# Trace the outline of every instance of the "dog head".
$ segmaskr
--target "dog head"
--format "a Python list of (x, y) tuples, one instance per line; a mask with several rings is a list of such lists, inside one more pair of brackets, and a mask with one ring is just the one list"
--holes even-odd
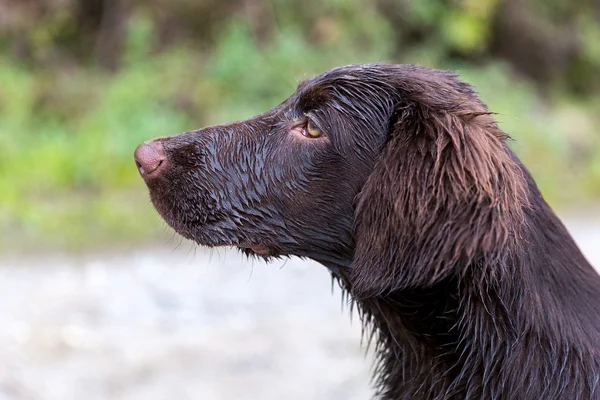
[(267, 256), (294, 255), (312, 258), (330, 267), (350, 269), (356, 292), (365, 295), (394, 289), (401, 285), (422, 285), (450, 273), (450, 266), (461, 260), (472, 260), (507, 243), (519, 219), (524, 197), (524, 184), (520, 169), (505, 143), (507, 136), (499, 130), (493, 118), (468, 85), (459, 81), (453, 73), (403, 65), (373, 64), (341, 67), (301, 83), (294, 94), (278, 106), (248, 120), (213, 126), (143, 143), (136, 151), (136, 163), (149, 189), (152, 202), (167, 223), (183, 236), (206, 246), (238, 246), (247, 252)]

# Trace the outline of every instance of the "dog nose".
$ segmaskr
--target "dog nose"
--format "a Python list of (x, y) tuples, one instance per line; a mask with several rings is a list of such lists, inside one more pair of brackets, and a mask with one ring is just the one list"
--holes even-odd
[(165, 170), (167, 160), (163, 145), (159, 142), (154, 141), (150, 141), (142, 144), (137, 147), (134, 154), (134, 158), (139, 171), (142, 178), (147, 179), (147, 178), (159, 176), (161, 172)]

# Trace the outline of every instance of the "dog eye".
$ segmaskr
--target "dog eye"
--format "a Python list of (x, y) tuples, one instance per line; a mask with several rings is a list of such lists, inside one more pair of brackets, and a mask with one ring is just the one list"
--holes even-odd
[(302, 132), (304, 136), (305, 136), (309, 138), (317, 138), (321, 136), (321, 131), (316, 127), (314, 125), (310, 120), (308, 120)]

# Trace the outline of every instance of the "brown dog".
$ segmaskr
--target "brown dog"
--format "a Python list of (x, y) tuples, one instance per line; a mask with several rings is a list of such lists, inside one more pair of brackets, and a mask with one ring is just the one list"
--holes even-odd
[(300, 84), (296, 92), (282, 104), (249, 120), (211, 127), (143, 143), (135, 152), (136, 163), (149, 189), (152, 202), (170, 226), (185, 237), (207, 246), (238, 246), (247, 253), (265, 256), (298, 255), (316, 260), (328, 267), (357, 305), (365, 325), (372, 330), (378, 361), (375, 371), (379, 399), (600, 399), (600, 279), (543, 199), (530, 175), (507, 146), (507, 138), (470, 86), (458, 80), (453, 73), (403, 65), (372, 64), (337, 68)]

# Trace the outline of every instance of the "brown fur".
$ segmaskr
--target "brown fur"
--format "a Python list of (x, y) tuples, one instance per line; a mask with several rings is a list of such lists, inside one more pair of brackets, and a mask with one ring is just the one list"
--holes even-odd
[[(358, 309), (377, 356), (375, 372), (378, 399), (600, 399), (600, 277), (587, 262), (560, 221), (544, 201), (531, 176), (507, 145), (508, 136), (499, 129), (492, 115), (469, 86), (449, 72), (402, 65), (372, 64), (337, 68), (305, 82), (283, 104), (246, 121), (211, 127), (153, 141), (148, 164), (164, 153), (164, 164), (144, 176), (154, 205), (172, 227), (186, 237), (206, 246), (236, 245), (249, 255), (272, 257), (292, 255), (312, 258), (327, 266)], [(308, 122), (323, 134), (317, 138), (304, 137)]]
[[(508, 154), (505, 141), (508, 135), (499, 130), (492, 116), (477, 99), (463, 99), (462, 87), (453, 88), (450, 82), (440, 82), (438, 75), (423, 75), (418, 92), (412, 92), (405, 99), (406, 104), (397, 110), (398, 116), (391, 136), (379, 160), (361, 192), (356, 213), (356, 249), (352, 279), (355, 294), (362, 295), (374, 289), (386, 291), (424, 285), (448, 275), (452, 266), (461, 261), (467, 264), (474, 258), (491, 250), (504, 247), (522, 222), (522, 207), (526, 205), (525, 184), (521, 171)], [(372, 200), (377, 199), (378, 207), (372, 207)], [(388, 249), (394, 250), (390, 256)]]

